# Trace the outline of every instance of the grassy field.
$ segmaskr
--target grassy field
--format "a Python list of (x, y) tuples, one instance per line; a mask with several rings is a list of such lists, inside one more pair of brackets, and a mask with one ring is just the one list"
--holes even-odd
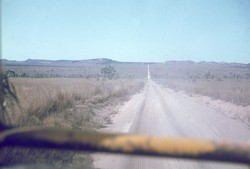
[(147, 64), (141, 63), (130, 63), (126, 64), (120, 63), (122, 64), (85, 64), (77, 66), (65, 66), (61, 65), (55, 66), (41, 66), (31, 65), (27, 66), (23, 65), (4, 65), (3, 68), (4, 72), (10, 70), (14, 71), (19, 74), (35, 75), (38, 74), (57, 75), (65, 77), (70, 77), (91, 78), (99, 78), (101, 77), (100, 73), (103, 66), (113, 65), (116, 69), (119, 74), (120, 79), (121, 78), (134, 78), (141, 79), (147, 77)]
[(174, 80), (168, 79), (170, 80), (165, 80), (160, 83), (162, 83), (166, 86), (173, 89), (177, 91), (182, 90), (186, 91), (188, 93), (193, 94), (197, 94), (211, 97), (215, 99), (218, 99), (233, 103), (233, 104), (245, 106), (250, 105), (250, 83), (248, 80), (244, 79), (237, 80), (235, 79), (212, 80), (206, 80), (202, 79), (196, 80)]
[[(12, 101), (7, 96), (6, 101), (6, 106), (5, 119), (6, 123), (19, 126), (34, 126), (44, 128), (63, 128), (75, 130), (96, 129), (100, 128), (110, 121), (109, 114), (100, 114), (101, 111), (96, 111), (113, 104), (114, 105), (127, 99), (132, 94), (136, 93), (144, 86), (144, 82), (133, 80), (100, 80), (72, 79), (67, 78), (41, 79), (18, 78), (14, 78), (9, 80), (15, 87), (16, 92), (19, 101), (19, 105)], [(92, 168), (92, 158), (87, 154), (46, 150), (22, 149), (4, 149), (0, 153), (5, 155), (4, 156), (3, 162), (10, 164), (20, 163), (24, 164), (45, 163), (60, 168), (63, 166), (67, 166), (75, 168)]]
[[(219, 99), (243, 106), (250, 105), (250, 84), (247, 79), (249, 76), (249, 68), (246, 64), (226, 63), (202, 62), (197, 63), (189, 61), (178, 62), (173, 61), (164, 63), (110, 63), (106, 64), (94, 63), (63, 63), (57, 62), (53, 65), (15, 65), (11, 64), (3, 66), (4, 73), (10, 70), (19, 74), (34, 75), (38, 74), (55, 75), (60, 75), (57, 77), (79, 77), (77, 78), (14, 78), (9, 80), (14, 84), (19, 101), (19, 106), (8, 97), (6, 97), (6, 106), (7, 110), (4, 115), (6, 123), (19, 126), (34, 126), (44, 128), (63, 128), (75, 130), (96, 129), (100, 128), (111, 122), (110, 116), (115, 112), (116, 105), (123, 102), (132, 94), (142, 89), (144, 83), (136, 79), (145, 79), (147, 76), (147, 65), (150, 64), (150, 70), (152, 79), (157, 80), (164, 85), (177, 91), (183, 90), (190, 94), (197, 94), (211, 97), (215, 99)], [(8, 164), (14, 164), (18, 163), (27, 164), (47, 164), (57, 168), (64, 166), (70, 168), (93, 168), (90, 155), (79, 153), (47, 150), (21, 149), (1, 149), (0, 163), (2, 160)], [(128, 80), (102, 80), (101, 71), (102, 67), (110, 64), (114, 65), (120, 77)], [(211, 76), (206, 77), (208, 71)]]

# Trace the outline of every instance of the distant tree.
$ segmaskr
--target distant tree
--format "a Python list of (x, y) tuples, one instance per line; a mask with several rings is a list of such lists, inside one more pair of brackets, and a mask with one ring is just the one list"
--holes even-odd
[(22, 77), (28, 77), (30, 76), (25, 73), (23, 73), (19, 76)]
[(6, 72), (6, 76), (9, 77), (18, 77), (18, 74), (15, 73), (15, 71), (9, 70)]
[(129, 74), (128, 77), (130, 79), (134, 79), (135, 78), (135, 74)]
[(210, 71), (207, 71), (204, 73), (205, 79), (210, 79), (211, 78), (211, 74)]
[(114, 66), (110, 65), (108, 66), (106, 66), (101, 69), (101, 71), (102, 77), (106, 79), (106, 78), (109, 79), (117, 79), (119, 75), (116, 70)]

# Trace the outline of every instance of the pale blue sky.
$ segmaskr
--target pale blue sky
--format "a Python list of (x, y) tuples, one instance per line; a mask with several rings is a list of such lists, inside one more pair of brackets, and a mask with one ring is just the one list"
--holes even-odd
[(1, 30), (2, 35), (1, 39), (2, 55), (3, 59), (17, 60), (36, 59), (51, 59), (55, 60), (60, 59), (78, 60), (96, 58), (108, 58), (121, 61), (154, 61), (179, 60), (210, 61), (250, 63), (250, 0), (140, 0), (1, 0), (1, 13), (2, 21)]

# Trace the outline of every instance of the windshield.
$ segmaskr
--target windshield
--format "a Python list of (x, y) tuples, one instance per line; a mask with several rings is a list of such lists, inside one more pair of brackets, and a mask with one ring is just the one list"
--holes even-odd
[[(142, 0), (138, 1), (84, 0), (1, 0), (1, 102), (0, 126), (10, 126), (46, 129), (70, 130), (79, 132), (86, 131), (106, 133), (121, 133), (155, 137), (187, 138), (218, 141), (239, 142), (243, 143), (250, 138), (250, 1), (246, 0), (237, 1), (231, 0), (212, 1), (182, 0)], [(174, 158), (150, 158), (92, 153), (25, 147), (13, 147), (9, 145), (0, 149), (0, 166), (56, 168), (191, 168), (241, 168), (248, 167), (233, 164), (223, 163), (188, 161)], [(164, 150), (161, 143), (159, 151)], [(146, 150), (151, 146), (145, 145)]]

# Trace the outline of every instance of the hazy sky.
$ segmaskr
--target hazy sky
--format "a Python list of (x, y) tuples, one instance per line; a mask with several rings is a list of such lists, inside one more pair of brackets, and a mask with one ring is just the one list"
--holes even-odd
[(2, 55), (3, 59), (17, 60), (36, 59), (67, 59), (78, 60), (94, 58), (108, 58), (121, 61), (159, 61), (174, 60), (217, 61), (250, 63), (250, 0), (135, 0), (1, 0), (1, 31), (2, 35), (1, 39)]

